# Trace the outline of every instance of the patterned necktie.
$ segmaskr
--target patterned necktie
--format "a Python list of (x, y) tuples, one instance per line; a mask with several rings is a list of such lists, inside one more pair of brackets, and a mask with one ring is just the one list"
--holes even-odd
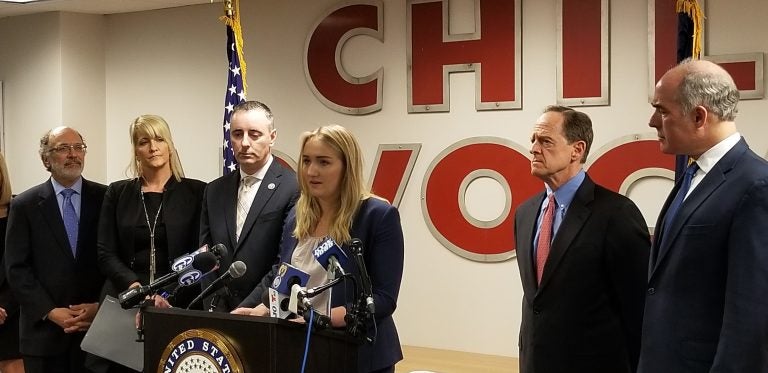
[(537, 283), (541, 283), (544, 268), (550, 251), (553, 232), (554, 213), (556, 208), (555, 194), (552, 192), (548, 198), (548, 204), (545, 210), (540, 227), (540, 231), (537, 246), (536, 268), (537, 270)]
[(662, 236), (662, 247), (667, 238), (669, 230), (676, 217), (676, 216), (690, 188), (693, 177), (700, 167), (694, 162), (686, 168), (681, 185), (674, 199), (667, 210), (665, 215)]
[(68, 238), (73, 255), (76, 256), (77, 243), (78, 239), (78, 229), (79, 221), (72, 199), (72, 195), (77, 192), (72, 189), (65, 189), (60, 192), (64, 198), (63, 201), (63, 219)]
[(252, 186), (256, 183), (258, 179), (252, 176), (245, 176), (242, 180), (238, 193), (236, 225), (236, 237), (238, 241), (245, 221), (252, 203), (252, 198), (249, 198), (250, 193), (249, 192)]

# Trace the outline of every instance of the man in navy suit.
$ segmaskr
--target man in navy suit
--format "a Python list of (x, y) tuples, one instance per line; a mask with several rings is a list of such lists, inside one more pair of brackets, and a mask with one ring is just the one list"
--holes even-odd
[(39, 152), (43, 163), (52, 176), (49, 180), (24, 192), (12, 200), (9, 215), (6, 242), (6, 271), (11, 288), (20, 304), (20, 347), (27, 373), (78, 373), (86, 371), (83, 365), (84, 353), (80, 348), (80, 344), (97, 311), (100, 290), (104, 281), (96, 262), (96, 236), (98, 219), (106, 186), (86, 180), (81, 176), (87, 147), (81, 135), (71, 127), (56, 127), (41, 137)]
[(651, 256), (642, 337), (640, 371), (646, 373), (673, 372), (768, 372), (768, 162), (751, 151), (734, 124), (739, 93), (730, 74), (712, 62), (688, 60), (671, 69), (657, 83), (652, 104), (655, 109), (649, 125), (657, 130), (662, 153), (688, 155), (694, 162), (689, 166), (691, 178), (682, 177), (669, 194), (658, 219)]
[[(251, 292), (276, 261), (283, 223), (288, 213), (298, 199), (298, 186), (295, 173), (282, 165), (270, 153), (277, 136), (272, 113), (268, 106), (258, 101), (246, 101), (234, 107), (231, 117), (230, 136), (235, 157), (238, 162), (238, 170), (213, 181), (206, 187), (201, 217), (200, 243), (211, 245), (222, 243), (228, 248), (228, 255), (221, 260), (219, 275), (227, 271), (232, 262), (240, 260), (246, 264), (247, 269), (244, 275), (230, 282), (227, 290), (207, 300), (205, 305), (208, 309), (213, 301), (217, 311), (228, 312), (236, 308)], [(216, 278), (210, 275), (205, 278)]]
[(636, 205), (626, 197), (595, 184), (582, 168), (589, 152), (593, 137), (591, 120), (586, 114), (561, 106), (549, 106), (537, 121), (531, 139), (531, 173), (545, 183), (546, 190), (521, 204), (515, 215), (515, 230), (517, 257), (523, 288), (522, 317), (519, 345), (520, 373), (629, 373), (636, 369), (639, 352), (640, 334), (650, 241), (646, 223)]

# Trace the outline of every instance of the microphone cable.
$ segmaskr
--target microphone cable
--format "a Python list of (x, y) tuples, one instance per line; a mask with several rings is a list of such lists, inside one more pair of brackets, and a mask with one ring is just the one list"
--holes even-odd
[(306, 338), (305, 347), (301, 369), (301, 373), (304, 373), (305, 371), (307, 359), (309, 347), (314, 318), (314, 309), (310, 307), (309, 309), (310, 313), (309, 321), (307, 325), (307, 334)]

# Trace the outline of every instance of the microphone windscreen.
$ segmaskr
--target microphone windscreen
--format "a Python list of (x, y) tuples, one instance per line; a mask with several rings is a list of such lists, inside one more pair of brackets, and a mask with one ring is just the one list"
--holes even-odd
[(235, 261), (230, 267), (228, 271), (231, 277), (234, 278), (238, 278), (245, 274), (247, 269), (247, 268), (246, 264), (242, 261)]
[(207, 273), (214, 269), (218, 263), (218, 259), (213, 253), (207, 252), (202, 252), (194, 257), (192, 264), (193, 268), (203, 273)]
[(218, 243), (209, 249), (210, 252), (214, 254), (217, 258), (227, 257), (228, 253), (228, 249), (227, 248), (224, 244), (220, 243)]

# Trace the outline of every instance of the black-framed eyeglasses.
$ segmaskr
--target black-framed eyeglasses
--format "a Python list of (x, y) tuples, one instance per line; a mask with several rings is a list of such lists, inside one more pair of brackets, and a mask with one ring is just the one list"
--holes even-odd
[(54, 152), (60, 154), (67, 154), (71, 151), (75, 153), (81, 154), (86, 152), (87, 146), (84, 144), (62, 144), (55, 147), (50, 148), (50, 152)]

